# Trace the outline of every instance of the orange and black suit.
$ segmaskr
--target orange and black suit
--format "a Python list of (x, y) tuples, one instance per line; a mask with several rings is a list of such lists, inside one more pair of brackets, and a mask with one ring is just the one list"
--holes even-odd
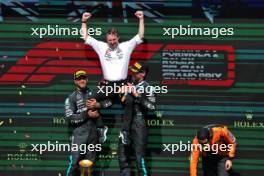
[[(193, 149), (191, 154), (190, 165), (190, 176), (197, 176), (197, 167), (199, 159), (200, 153), (202, 156), (202, 161), (203, 175), (206, 176), (227, 176), (229, 175), (227, 171), (225, 169), (225, 163), (227, 159), (233, 160), (232, 159), (234, 158), (236, 149), (236, 142), (235, 138), (231, 132), (226, 128), (228, 127), (217, 125), (209, 125), (203, 128), (208, 128), (210, 131), (210, 139), (208, 145), (210, 145), (210, 147), (214, 148), (214, 151), (207, 151), (209, 150), (204, 151), (202, 145), (199, 145), (199, 141), (196, 135), (192, 143)], [(221, 144), (225, 144), (228, 148), (224, 150), (226, 151), (220, 150), (219, 146), (221, 146)], [(214, 145), (218, 147), (219, 148), (213, 147), (212, 147), (214, 143), (219, 145)], [(217, 153), (215, 152), (218, 151)]]

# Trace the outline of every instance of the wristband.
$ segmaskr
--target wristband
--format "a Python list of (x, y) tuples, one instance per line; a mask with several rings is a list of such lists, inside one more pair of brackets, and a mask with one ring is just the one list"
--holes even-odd
[(86, 22), (82, 21), (82, 23), (87, 23), (87, 20)]

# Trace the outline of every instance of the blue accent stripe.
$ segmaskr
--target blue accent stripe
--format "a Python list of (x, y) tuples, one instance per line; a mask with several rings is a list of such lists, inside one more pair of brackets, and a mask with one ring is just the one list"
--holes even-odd
[(66, 176), (68, 176), (72, 165), (72, 155), (70, 155), (70, 159), (69, 166), (68, 167)]
[(142, 157), (141, 162), (142, 167), (144, 174), (144, 176), (147, 176), (147, 172), (144, 159)]

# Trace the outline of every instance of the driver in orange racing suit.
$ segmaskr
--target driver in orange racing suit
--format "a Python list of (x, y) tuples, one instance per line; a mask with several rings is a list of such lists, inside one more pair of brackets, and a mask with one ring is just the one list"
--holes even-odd
[[(190, 176), (197, 176), (197, 167), (199, 159), (200, 153), (202, 156), (202, 160), (203, 176), (228, 176), (230, 171), (232, 167), (232, 160), (235, 155), (236, 146), (236, 142), (235, 138), (232, 133), (228, 130), (226, 126), (212, 124), (204, 127), (199, 130), (192, 143), (192, 149), (190, 164)], [(206, 145), (208, 149), (204, 149)]]

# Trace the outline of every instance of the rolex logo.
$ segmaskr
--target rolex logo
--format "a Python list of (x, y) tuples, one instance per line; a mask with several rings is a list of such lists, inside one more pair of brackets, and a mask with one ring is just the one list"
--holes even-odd
[(246, 111), (245, 115), (247, 120), (252, 120), (253, 116), (253, 111), (251, 110), (247, 110), (249, 111)]
[(175, 121), (171, 119), (165, 119), (161, 118), (163, 117), (163, 111), (155, 111), (156, 118), (157, 117), (160, 119), (151, 119), (147, 120), (147, 125), (150, 126), (175, 126)]
[(234, 121), (234, 127), (237, 128), (264, 128), (264, 122), (257, 120), (258, 121), (254, 120), (253, 122), (252, 118), (253, 120), (253, 115), (254, 115), (252, 110), (248, 110), (247, 112), (246, 110), (245, 117), (246, 115), (246, 120), (238, 121)]
[(18, 146), (20, 150), (20, 152), (25, 152), (27, 145), (26, 143), (19, 143)]
[(163, 116), (163, 112), (161, 111), (156, 111), (155, 114), (158, 118), (161, 118)]

